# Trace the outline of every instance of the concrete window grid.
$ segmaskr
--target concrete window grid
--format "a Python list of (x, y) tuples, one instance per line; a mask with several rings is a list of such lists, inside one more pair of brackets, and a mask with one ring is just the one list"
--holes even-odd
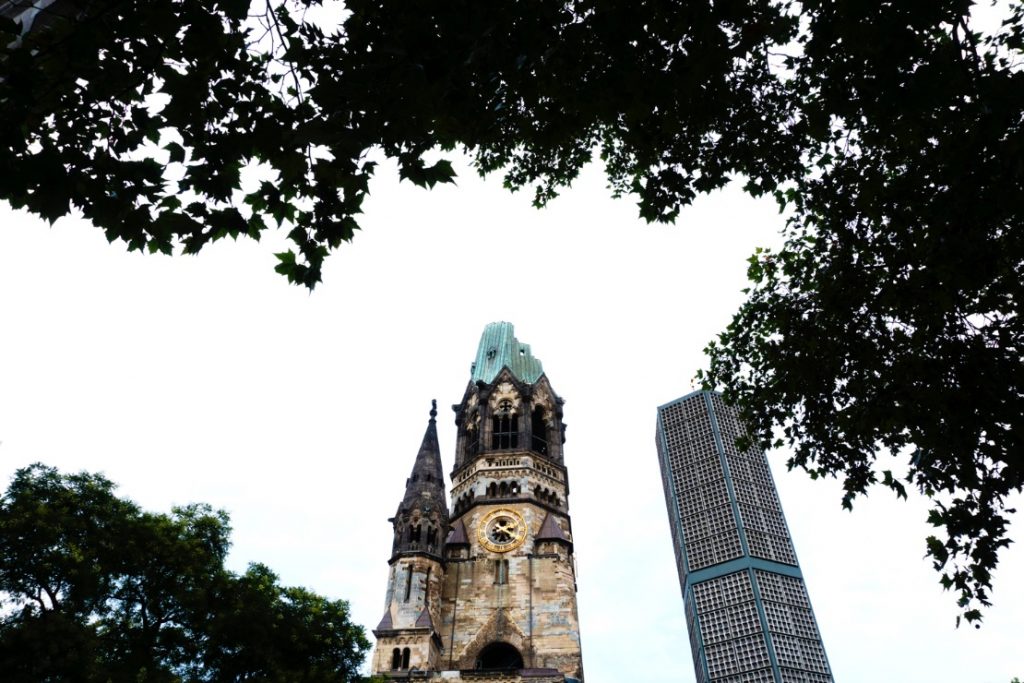
[(712, 644), (732, 639), (734, 635), (732, 628), (733, 621), (730, 607), (719, 610), (707, 612), (701, 616), (701, 635), (705, 644)]
[(769, 630), (774, 633), (780, 633), (796, 635), (795, 628), (791, 619), (788, 606), (782, 604), (769, 601), (763, 601), (763, 604)]
[(806, 669), (816, 673), (829, 673), (829, 668), (823, 647), (819, 639), (808, 639), (800, 638), (798, 639), (802, 652)]
[(827, 674), (828, 669), (823, 650), (819, 642), (783, 634), (772, 634), (773, 641), (777, 658), (780, 666), (814, 673)]
[(763, 455), (759, 457), (749, 457), (738, 454), (728, 454), (727, 459), (731, 475), (737, 479), (742, 479), (763, 486), (774, 488), (774, 483)]
[(756, 570), (756, 575), (761, 594), (763, 599), (800, 607), (810, 610), (810, 603), (802, 580), (800, 579), (762, 570)]
[(707, 485), (725, 478), (725, 474), (718, 456), (695, 459), (679, 464), (676, 469), (679, 485), (682, 489), (691, 489)]
[(715, 537), (715, 547), (718, 558), (718, 562), (723, 562), (744, 556), (743, 549), (738, 530), (733, 531), (721, 534)]
[(770, 667), (755, 671), (750, 671), (735, 675), (726, 676), (715, 679), (712, 683), (775, 683), (775, 679)]
[(733, 676), (753, 671), (770, 665), (770, 661), (763, 635), (757, 634), (705, 646), (709, 672), (713, 681), (717, 680), (724, 676)]
[(798, 564), (795, 552), (791, 541), (788, 536), (769, 535), (771, 540), (777, 561), (794, 566)]
[(743, 479), (749, 481), (754, 481), (757, 474), (754, 466), (751, 462), (749, 458), (739, 457), (731, 454), (727, 456), (727, 462), (731, 476), (735, 479)]
[[(709, 488), (714, 491), (721, 493), (726, 491), (724, 475), (720, 469), (716, 472), (710, 468), (699, 469), (691, 467), (686, 470), (676, 472), (672, 474), (672, 483), (680, 498), (688, 498), (693, 496), (693, 492), (702, 492)], [(713, 504), (724, 502), (720, 497)]]
[(757, 607), (753, 602), (749, 602), (703, 613), (700, 616), (700, 637), (707, 643), (717, 643), (738, 638), (761, 637), (762, 633)]
[(736, 659), (735, 665), (738, 672), (744, 672), (756, 670), (766, 666), (770, 666), (770, 660), (766, 643), (763, 634), (759, 633), (738, 638), (734, 642), (734, 651)]
[(785, 668), (780, 668), (781, 679), (782, 683), (807, 683), (806, 672)]
[[(796, 566), (796, 558), (765, 454), (758, 446), (741, 452), (735, 445), (736, 436), (745, 433), (735, 413), (715, 394), (698, 394), (662, 413), (663, 447), (669, 436), (676, 447), (662, 460), (681, 513), (686, 507), (686, 539), (705, 533), (695, 540), (713, 542), (685, 544), (691, 572), (702, 568), (701, 562), (722, 562), (730, 553), (742, 558), (737, 536), (716, 535), (715, 530), (722, 530), (722, 518), (709, 517), (712, 508), (730, 508), (728, 487), (724, 494), (718, 486), (725, 483), (719, 453), (721, 447), (740, 512), (736, 521), (746, 529), (751, 556)], [(767, 649), (743, 649), (741, 638), (765, 643), (759, 607), (754, 601), (749, 579), (752, 573), (757, 576), (772, 637), (780, 639), (778, 665), (791, 675), (793, 683), (833, 683), (802, 580), (760, 569), (751, 572), (743, 571), (699, 583), (689, 591), (698, 614), (702, 641), (707, 647), (705, 653), (712, 683), (776, 683), (767, 656)], [(745, 584), (746, 600), (737, 600), (737, 587)], [(698, 680), (703, 680), (703, 667), (697, 663)], [(714, 417), (709, 419), (706, 403), (710, 401)], [(720, 441), (716, 442), (711, 424), (715, 423)], [(690, 629), (698, 625), (689, 617)], [(713, 467), (712, 473), (701, 467)]]
[(777, 575), (783, 590), (787, 603), (810, 609), (810, 602), (803, 581), (797, 578), (781, 575)]
[(706, 643), (704, 650), (710, 677), (714, 680), (720, 676), (735, 673), (734, 664), (734, 657), (733, 646), (731, 642), (723, 642), (711, 645)]
[[(683, 477), (684, 481), (691, 481), (694, 476), (692, 468), (705, 464), (704, 461), (711, 459), (708, 454), (704, 453), (691, 452), (681, 453), (677, 451), (670, 451), (669, 458), (669, 464), (674, 475)], [(724, 476), (719, 467), (718, 476)], [(715, 458), (715, 464), (718, 464)]]
[(742, 604), (731, 607), (731, 612), (733, 619), (732, 630), (737, 636), (750, 634), (763, 631), (756, 604), (752, 602)]
[(731, 505), (726, 504), (707, 509), (698, 514), (683, 519), (682, 521), (686, 537), (697, 539), (709, 536), (716, 536), (734, 531), (738, 528)]
[(783, 634), (773, 634), (773, 641), (776, 657), (780, 666), (803, 669), (803, 660), (802, 649), (798, 643), (790, 636)]
[(685, 545), (687, 560), (691, 571), (741, 557), (743, 554), (742, 547), (737, 529), (730, 532), (707, 537), (702, 539), (695, 539), (687, 538)]
[(780, 669), (782, 683), (834, 683), (831, 675), (818, 673), (794, 670), (786, 668)]
[(691, 571), (710, 566), (719, 562), (718, 557), (715, 539), (710, 537), (700, 538), (695, 538), (687, 537), (685, 543), (685, 547), (687, 562)]
[(768, 535), (752, 529), (747, 529), (746, 534), (749, 550), (752, 556), (770, 560), (776, 559)]
[(771, 669), (763, 669), (754, 672), (750, 672), (743, 677), (744, 683), (774, 683), (774, 676)]
[(678, 492), (678, 498), (681, 516), (685, 518), (698, 514), (703, 513), (707, 510), (727, 503), (729, 499), (727, 486), (724, 479), (696, 488)]
[(780, 512), (766, 508), (758, 507), (743, 503), (738, 505), (744, 528), (751, 529), (780, 536), (788, 537), (788, 530)]
[(740, 479), (734, 479), (733, 484), (736, 496), (738, 502), (753, 506), (760, 507), (781, 513), (781, 508), (772, 488), (768, 486), (761, 486), (749, 481)]
[(790, 621), (792, 625), (794, 634), (802, 637), (820, 641), (820, 636), (814, 619), (811, 610), (795, 606), (788, 606)]
[(765, 533), (755, 530), (747, 529), (746, 534), (751, 555), (756, 557), (796, 566), (795, 554), (792, 549), (792, 545), (788, 538)]
[(691, 587), (692, 603), (699, 614), (722, 607), (725, 603), (721, 596), (721, 592), (715, 580), (710, 580), (696, 584)]
[(698, 615), (727, 606), (754, 601), (753, 589), (748, 573), (744, 570), (712, 579), (696, 584), (692, 588)]

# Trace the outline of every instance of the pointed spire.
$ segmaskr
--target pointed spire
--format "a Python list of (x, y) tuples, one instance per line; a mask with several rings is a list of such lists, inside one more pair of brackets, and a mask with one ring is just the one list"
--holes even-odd
[(392, 556), (408, 552), (441, 556), (444, 536), (448, 533), (448, 514), (442, 464), (436, 426), (436, 399), (432, 404), (429, 421), (410, 476), (406, 483), (406, 490), (395, 517), (395, 539)]
[(436, 400), (432, 400), (432, 405), (429, 422), (410, 477), (407, 481), (406, 493), (401, 507), (406, 507), (412, 504), (425, 493), (434, 494), (440, 502), (444, 503), (444, 478), (436, 427)]

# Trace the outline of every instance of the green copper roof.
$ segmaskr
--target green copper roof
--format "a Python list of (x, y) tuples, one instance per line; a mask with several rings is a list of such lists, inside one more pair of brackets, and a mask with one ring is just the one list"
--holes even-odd
[(514, 325), (506, 322), (494, 322), (486, 326), (481, 337), (476, 358), (471, 368), (471, 381), (492, 382), (502, 368), (507, 367), (521, 381), (530, 384), (534, 383), (543, 373), (542, 363), (532, 355), (529, 345), (519, 342), (514, 335)]

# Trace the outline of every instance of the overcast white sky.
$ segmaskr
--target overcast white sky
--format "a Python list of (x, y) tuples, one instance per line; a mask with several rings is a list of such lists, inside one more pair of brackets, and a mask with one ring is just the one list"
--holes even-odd
[[(0, 476), (4, 488), (14, 470), (38, 460), (67, 470), (100, 471), (119, 484), (121, 493), (154, 510), (199, 500), (230, 511), (235, 532), (230, 564), (239, 570), (252, 560), (269, 564), (284, 580), (351, 602), (353, 619), (371, 629), (383, 613), (392, 516), (423, 434), (432, 397), (442, 406), (438, 427), (447, 470), (451, 468), (455, 434), (448, 406), (461, 398), (483, 325), (506, 319), (541, 360), (556, 391), (565, 399), (566, 459), (579, 570), (579, 605), (587, 683), (694, 680), (654, 444), (655, 407), (690, 391), (703, 346), (726, 324), (741, 300), (746, 258), (756, 246), (775, 242), (781, 221), (772, 202), (755, 202), (734, 188), (700, 200), (673, 226), (645, 226), (630, 199), (611, 201), (596, 169), (545, 211), (465, 172), (456, 188), (420, 191), (382, 169), (355, 242), (331, 257), (321, 286), (312, 295), (274, 274), (273, 241), (217, 244), (198, 257), (131, 255), (80, 220), (64, 219), (51, 230), (41, 221), (0, 206)], [(942, 591), (924, 554), (925, 506), (919, 501), (896, 503), (881, 489), (851, 514), (841, 511), (839, 485), (784, 471), (784, 452), (770, 458), (832, 667), (840, 683), (1005, 683), (1024, 672), (1020, 648), (1024, 625), (1024, 552), (1016, 545), (1004, 553), (983, 629), (954, 628), (955, 600)]]

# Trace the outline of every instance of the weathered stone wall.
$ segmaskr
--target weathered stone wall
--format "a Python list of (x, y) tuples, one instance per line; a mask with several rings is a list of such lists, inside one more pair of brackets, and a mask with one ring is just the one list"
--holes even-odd
[[(401, 558), (391, 564), (386, 599), (385, 616), (376, 630), (377, 642), (371, 670), (377, 673), (391, 672), (393, 651), (396, 647), (401, 651), (406, 647), (410, 648), (409, 668), (426, 669), (436, 669), (441, 667), (441, 653), (439, 645), (432, 636), (441, 620), (441, 611), (444, 570), (441, 563), (429, 558), (415, 556)], [(430, 618), (424, 618), (425, 610)]]
[[(577, 614), (575, 576), (570, 556), (564, 544), (543, 543), (547, 551), (558, 545), (561, 551), (537, 556), (538, 546), (534, 540), (549, 510), (523, 500), (520, 504), (476, 505), (463, 518), (471, 546), (468, 560), (448, 562), (442, 598), (441, 636), (445, 646), (443, 669), (473, 670), (481, 650), (492, 642), (510, 643), (521, 653), (526, 667), (549, 667), (576, 678), (581, 678), (580, 634)], [(529, 530), (526, 540), (518, 549), (506, 553), (491, 552), (478, 543), (479, 526), (487, 513), (500, 508), (512, 508), (522, 515)], [(508, 561), (508, 569), (504, 584), (498, 583), (498, 561)], [(568, 537), (568, 521), (559, 517), (560, 525)]]
[(454, 682), (477, 683), (566, 683), (566, 679), (562, 673), (552, 670), (530, 669), (515, 671), (438, 671), (434, 672), (416, 671), (387, 674), (388, 678), (398, 681), (404, 680), (415, 681), (422, 683), (445, 683)]

